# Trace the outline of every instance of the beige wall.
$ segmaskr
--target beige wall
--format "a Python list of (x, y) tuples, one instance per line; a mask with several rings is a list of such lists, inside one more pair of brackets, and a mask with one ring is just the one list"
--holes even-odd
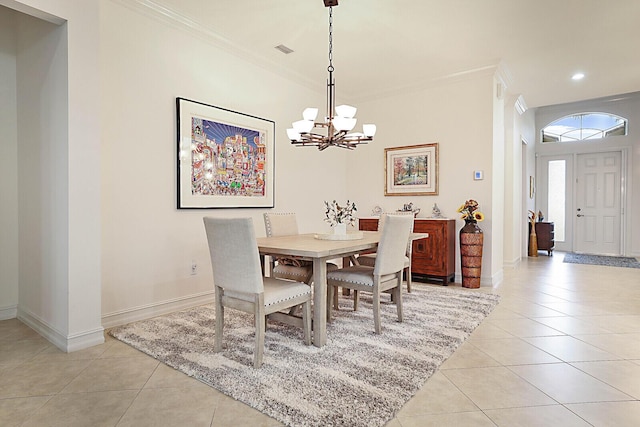
[(0, 152), (0, 219), (0, 320), (16, 317), (18, 301), (18, 197), (17, 141), (17, 105), (16, 82), (16, 52), (15, 15), (11, 10), (0, 7), (0, 100)]
[[(446, 217), (458, 219), (458, 229), (464, 224), (455, 210), (468, 199), (476, 199), (487, 219), (480, 224), (485, 234), (482, 280), (484, 286), (491, 285), (493, 275), (500, 274), (502, 258), (496, 271), (492, 271), (492, 238), (494, 226), (503, 227), (493, 221), (492, 184), (496, 177), (493, 172), (493, 110), (492, 97), (494, 70), (450, 81), (441, 81), (436, 85), (396, 96), (373, 101), (360, 105), (358, 114), (378, 124), (378, 131), (374, 142), (347, 154), (349, 166), (346, 171), (349, 195), (358, 202), (363, 215), (369, 215), (374, 206), (379, 205), (386, 211), (393, 211), (410, 202), (421, 209), (419, 217), (429, 217), (435, 203)], [(439, 194), (435, 196), (384, 196), (384, 148), (439, 142)], [(485, 179), (478, 181), (474, 180), (474, 170), (483, 170)], [(456, 248), (457, 275), (460, 274), (458, 248)]]
[[(275, 177), (275, 211), (296, 211), (301, 232), (325, 231), (323, 200), (346, 199), (344, 176), (347, 158), (345, 151), (332, 149), (320, 152), (316, 149), (291, 146), (285, 132), (307, 106), (321, 107), (325, 104), (324, 91), (313, 92), (231, 54), (208, 39), (195, 37), (187, 30), (168, 25), (158, 16), (140, 13), (110, 1), (103, 1), (101, 14), (102, 122), (102, 240), (103, 322), (105, 326), (211, 299), (212, 289), (210, 261), (202, 222), (202, 216), (248, 216), (252, 218), (258, 235), (264, 235), (263, 209), (177, 210), (176, 205), (176, 97), (182, 97), (272, 120), (276, 122)], [(191, 275), (192, 260), (198, 265), (198, 275)]]
[[(100, 313), (100, 190), (96, 164), (100, 158), (98, 93), (100, 76), (97, 66), (98, 50), (98, 1), (85, 1), (80, 9), (74, 0), (0, 0), (0, 5), (19, 11), (15, 15), (15, 76), (17, 140), (17, 199), (18, 219), (10, 224), (18, 231), (18, 244), (10, 250), (18, 259), (18, 299), (17, 316), (62, 349), (69, 351), (87, 347), (104, 341)], [(1, 12), (6, 17), (7, 10)]]

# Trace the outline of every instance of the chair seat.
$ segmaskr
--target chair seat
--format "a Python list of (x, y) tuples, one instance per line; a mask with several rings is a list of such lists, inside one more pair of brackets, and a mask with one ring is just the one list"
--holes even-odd
[(278, 257), (274, 259), (278, 264), (283, 265), (285, 265), (297, 267), (312, 267), (313, 263), (311, 260), (307, 260), (303, 259), (288, 257)]
[[(311, 288), (307, 285), (302, 283), (265, 277), (263, 280), (264, 284), (264, 305), (267, 307), (281, 302), (295, 299), (302, 296), (311, 294)], [(225, 295), (231, 297), (249, 302), (254, 302), (254, 294), (249, 294), (238, 292), (231, 290), (225, 290)]]
[[(308, 283), (312, 280), (313, 270), (313, 266), (312, 265), (297, 267), (299, 266), (278, 264), (273, 269), (273, 276), (282, 279), (289, 279)], [(335, 264), (331, 263), (327, 263), (327, 272), (338, 270), (340, 268)]]
[(274, 276), (281, 278), (285, 278), (299, 281), (306, 282), (307, 278), (312, 274), (313, 270), (312, 266), (307, 266), (301, 267), (290, 265), (281, 264), (277, 264), (273, 269)]
[[(373, 277), (374, 267), (359, 265), (347, 267), (327, 273), (327, 280), (333, 280), (373, 287), (374, 283), (374, 275)], [(394, 274), (389, 274), (381, 276), (380, 281), (384, 282), (395, 279), (396, 275)]]
[[(357, 259), (361, 266), (362, 265), (369, 266), (373, 267), (375, 264), (376, 255), (375, 253), (373, 254), (367, 254), (359, 255)], [(407, 267), (410, 262), (409, 256), (405, 256), (404, 261)]]

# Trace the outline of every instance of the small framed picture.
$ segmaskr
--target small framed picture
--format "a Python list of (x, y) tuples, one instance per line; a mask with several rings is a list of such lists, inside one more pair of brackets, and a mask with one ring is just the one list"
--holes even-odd
[(385, 196), (430, 195), (438, 195), (438, 142), (420, 145), (385, 148)]
[(474, 171), (474, 180), (483, 180), (483, 171), (481, 170), (478, 170)]
[(533, 199), (535, 194), (535, 178), (532, 176), (530, 176), (529, 179), (529, 195), (530, 199)]

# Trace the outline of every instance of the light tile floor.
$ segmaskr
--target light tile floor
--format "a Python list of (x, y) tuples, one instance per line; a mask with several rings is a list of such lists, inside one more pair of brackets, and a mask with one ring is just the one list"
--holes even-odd
[[(504, 283), (494, 288), (485, 287), (473, 292), (494, 292), (502, 295), (502, 301), (486, 320), (389, 423), (387, 427), (438, 426), (640, 426), (640, 269), (632, 269), (565, 264), (561, 252), (552, 257), (526, 258), (518, 268), (505, 270)], [(14, 319), (0, 322), (0, 426), (181, 426), (279, 426), (278, 422), (200, 383), (109, 337), (103, 345), (68, 354), (64, 354), (18, 321)], [(346, 401), (342, 410), (350, 410)], [(427, 286), (414, 281), (414, 286)]]

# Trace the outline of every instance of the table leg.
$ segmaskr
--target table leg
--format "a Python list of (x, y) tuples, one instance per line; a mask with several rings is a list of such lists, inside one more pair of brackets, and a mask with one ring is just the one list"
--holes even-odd
[(314, 289), (313, 326), (313, 344), (317, 347), (325, 346), (327, 337), (326, 332), (327, 289), (326, 266), (326, 261), (323, 259), (316, 259), (313, 260)]

